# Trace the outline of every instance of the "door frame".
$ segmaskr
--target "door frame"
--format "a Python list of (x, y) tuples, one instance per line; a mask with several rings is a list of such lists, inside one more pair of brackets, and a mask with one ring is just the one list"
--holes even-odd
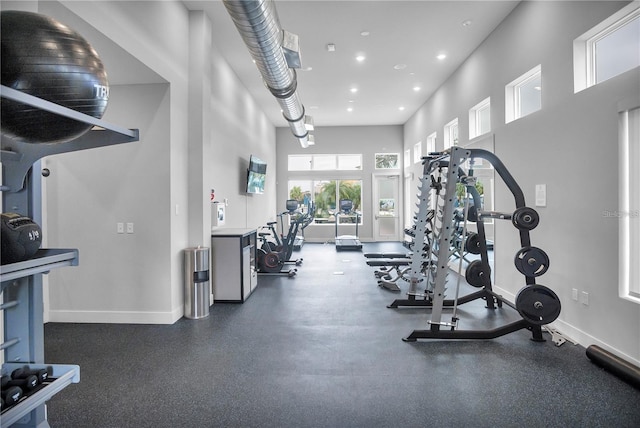
[[(404, 220), (403, 213), (403, 194), (401, 180), (402, 175), (400, 171), (390, 171), (388, 172), (378, 172), (372, 173), (372, 188), (371, 192), (372, 204), (372, 236), (374, 241), (402, 241), (403, 235), (402, 224)], [(377, 179), (382, 177), (395, 178), (397, 195), (396, 206), (395, 224), (396, 234), (392, 237), (386, 236), (380, 236), (379, 232), (378, 215), (378, 184)]]

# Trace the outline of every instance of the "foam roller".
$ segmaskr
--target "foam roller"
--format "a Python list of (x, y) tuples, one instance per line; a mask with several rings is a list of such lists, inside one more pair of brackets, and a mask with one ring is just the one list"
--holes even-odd
[(595, 345), (591, 345), (586, 350), (587, 357), (593, 362), (638, 389), (640, 389), (640, 368)]

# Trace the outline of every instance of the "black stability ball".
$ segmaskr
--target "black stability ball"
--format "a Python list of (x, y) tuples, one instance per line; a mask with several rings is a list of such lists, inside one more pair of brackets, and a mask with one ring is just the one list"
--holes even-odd
[[(102, 118), (107, 105), (109, 90), (105, 69), (95, 50), (80, 34), (51, 18), (36, 13), (20, 11), (1, 11), (0, 15), (1, 69), (1, 84), (97, 118)], [(3, 97), (1, 103), (1, 131), (3, 135), (33, 143), (59, 143), (75, 139), (90, 129), (91, 125), (62, 117)]]

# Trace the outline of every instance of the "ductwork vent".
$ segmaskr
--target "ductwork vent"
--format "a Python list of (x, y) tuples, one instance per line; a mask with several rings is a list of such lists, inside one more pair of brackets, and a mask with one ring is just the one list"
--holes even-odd
[(293, 134), (300, 142), (303, 148), (309, 147), (308, 140), (309, 134), (305, 126), (305, 110), (296, 92), (297, 86), (296, 71), (290, 67), (300, 66), (299, 54), (296, 61), (295, 53), (298, 44), (296, 36), (281, 29), (278, 16), (273, 2), (269, 0), (224, 0), (224, 4), (258, 68), (267, 87), (276, 98), (291, 129)]

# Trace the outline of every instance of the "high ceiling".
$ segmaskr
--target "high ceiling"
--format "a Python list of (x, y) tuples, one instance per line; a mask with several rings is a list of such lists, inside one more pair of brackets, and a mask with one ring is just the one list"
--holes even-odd
[[(403, 124), (460, 65), (514, 8), (519, 1), (372, 1), (285, 0), (274, 2), (282, 28), (299, 36), (303, 69), (298, 70), (298, 92), (308, 114), (312, 115), (316, 126), (335, 126)], [(184, 0), (184, 4), (191, 10), (204, 10), (213, 22), (213, 36), (217, 47), (264, 112), (276, 126), (287, 126), (277, 102), (265, 86), (222, 1), (196, 1)], [(329, 52), (327, 48), (329, 44), (335, 45), (335, 51)], [(355, 60), (358, 55), (366, 57), (361, 61)], [(443, 60), (436, 57), (441, 54), (447, 55)]]

